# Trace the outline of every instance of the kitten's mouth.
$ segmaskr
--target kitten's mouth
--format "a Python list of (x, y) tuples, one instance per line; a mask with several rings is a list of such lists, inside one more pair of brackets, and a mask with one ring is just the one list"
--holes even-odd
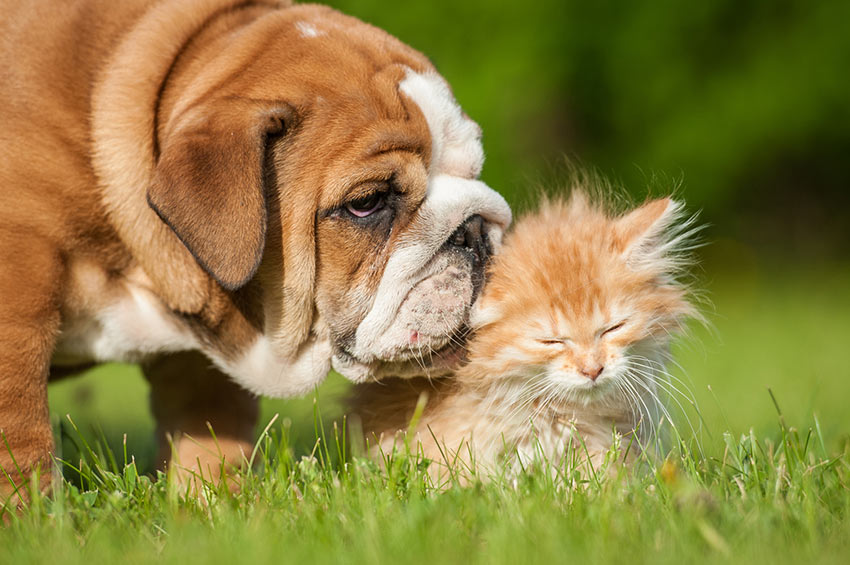
[(610, 377), (601, 377), (595, 380), (569, 375), (567, 376), (559, 376), (554, 379), (558, 386), (558, 393), (549, 397), (554, 408), (559, 401), (567, 404), (578, 403), (585, 406), (608, 403), (617, 397), (617, 388), (614, 383), (615, 379)]

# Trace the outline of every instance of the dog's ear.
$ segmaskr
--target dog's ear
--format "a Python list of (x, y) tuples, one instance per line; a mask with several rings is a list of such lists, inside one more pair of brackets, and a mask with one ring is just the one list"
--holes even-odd
[(264, 251), (268, 214), (264, 183), (264, 163), (268, 138), (285, 132), (294, 120), (295, 113), (292, 107), (283, 103), (236, 99), (225, 99), (212, 104), (191, 109), (164, 138), (152, 183), (147, 192), (148, 203), (186, 246), (204, 270), (229, 291), (238, 289), (254, 276)]

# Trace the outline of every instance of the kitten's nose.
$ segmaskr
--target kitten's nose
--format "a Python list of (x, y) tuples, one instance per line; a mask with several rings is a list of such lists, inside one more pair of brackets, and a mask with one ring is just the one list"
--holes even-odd
[(594, 381), (595, 381), (604, 370), (604, 366), (600, 365), (594, 365), (590, 366), (586, 366), (581, 369), (580, 372), (582, 375)]

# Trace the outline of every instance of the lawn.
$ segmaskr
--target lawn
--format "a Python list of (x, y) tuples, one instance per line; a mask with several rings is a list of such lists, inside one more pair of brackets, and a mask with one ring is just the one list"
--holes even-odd
[[(332, 377), (313, 398), (290, 401), (264, 400), (262, 428), (277, 413), (280, 417), (258, 444), (258, 467), (244, 478), (240, 494), (209, 491), (206, 506), (188, 498), (150, 470), (152, 423), (147, 411), (145, 384), (134, 367), (105, 366), (82, 378), (50, 385), (51, 404), (66, 461), (80, 462), (73, 443), (107, 441), (117, 462), (94, 452), (85, 454), (82, 474), (66, 467), (66, 481), (52, 498), (41, 497), (0, 532), (0, 563), (42, 562), (59, 558), (68, 562), (229, 562), (281, 561), (397, 563), (642, 562), (845, 562), (850, 550), (850, 410), (850, 371), (842, 361), (850, 332), (850, 272), (835, 266), (801, 269), (761, 267), (748, 250), (732, 242), (719, 241), (707, 253), (703, 278), (713, 305), (709, 310), (710, 328), (695, 328), (693, 337), (676, 347), (683, 370), (676, 373), (689, 384), (699, 408), (699, 416), (684, 404), (703, 450), (675, 448), (664, 465), (586, 482), (566, 469), (561, 483), (539, 473), (439, 492), (429, 485), (416, 461), (399, 458), (385, 471), (365, 460), (337, 454), (332, 422), (340, 417), (345, 382)], [(674, 402), (682, 436), (689, 437), (687, 420)], [(317, 429), (327, 442), (315, 450)], [(128, 456), (125, 463), (123, 437), (126, 432)]]

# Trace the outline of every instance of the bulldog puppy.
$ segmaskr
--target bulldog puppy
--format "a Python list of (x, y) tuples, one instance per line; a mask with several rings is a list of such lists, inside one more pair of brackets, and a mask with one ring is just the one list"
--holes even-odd
[(149, 382), (163, 460), (171, 454), (167, 438), (174, 437), (174, 461), (214, 479), (223, 459), (237, 463), (251, 447), (259, 394), (281, 397), (311, 392), (332, 367), (357, 383), (387, 375), (441, 375), (458, 357), (455, 348), (483, 280), (484, 267), (512, 216), (503, 198), (477, 179), (483, 159), (479, 128), (458, 107), (447, 84), (424, 56), (380, 30), (325, 7), (260, 0), (83, 0), (72, 2), (3, 0), (0, 24), (0, 140), (0, 432), (0, 480), (7, 495), (38, 466), (46, 486), (52, 441), (47, 402), (47, 379), (104, 361), (141, 362)]

